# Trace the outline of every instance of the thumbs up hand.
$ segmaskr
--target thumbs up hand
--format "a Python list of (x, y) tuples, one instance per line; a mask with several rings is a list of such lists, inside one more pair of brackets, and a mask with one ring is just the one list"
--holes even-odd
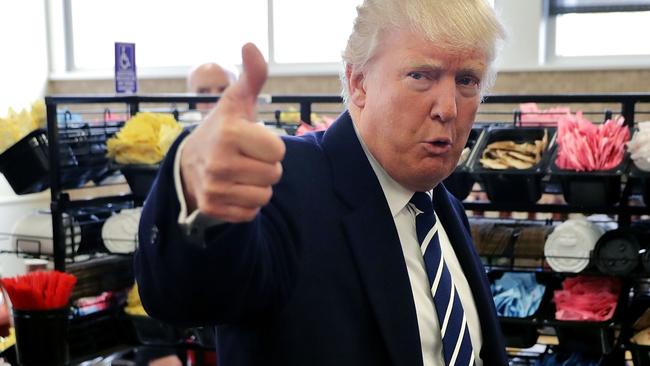
[(280, 180), (282, 173), (281, 161), (285, 153), (285, 146), (280, 137), (255, 122), (256, 103), (257, 97), (267, 78), (267, 65), (261, 53), (254, 45), (249, 43), (242, 47), (243, 71), (238, 81), (227, 88), (215, 107), (187, 139), (181, 155), (180, 164), (184, 195), (190, 212), (198, 208), (200, 212), (220, 220), (233, 223), (251, 221), (257, 214), (262, 206), (268, 203), (272, 195), (272, 185)]

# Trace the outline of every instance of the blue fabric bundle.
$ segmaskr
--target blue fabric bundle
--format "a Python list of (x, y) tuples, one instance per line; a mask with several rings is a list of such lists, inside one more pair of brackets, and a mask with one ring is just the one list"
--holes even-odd
[(498, 279), (491, 285), (491, 289), (498, 315), (505, 317), (516, 317), (521, 318), (533, 315), (539, 307), (545, 290), (545, 286), (537, 283), (535, 277), (535, 273), (520, 273), (508, 272)]

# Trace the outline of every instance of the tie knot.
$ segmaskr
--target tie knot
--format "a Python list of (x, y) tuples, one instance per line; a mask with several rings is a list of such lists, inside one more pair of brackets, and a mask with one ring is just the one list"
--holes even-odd
[(433, 213), (433, 205), (431, 197), (427, 193), (423, 192), (416, 192), (410, 200), (410, 203), (414, 204), (416, 208), (424, 213)]

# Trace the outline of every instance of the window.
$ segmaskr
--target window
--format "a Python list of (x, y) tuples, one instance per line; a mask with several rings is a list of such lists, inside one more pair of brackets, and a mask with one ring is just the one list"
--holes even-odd
[(353, 21), (356, 16), (356, 6), (361, 4), (363, 0), (340, 0), (318, 1), (290, 0), (273, 0), (273, 16), (274, 62), (279, 63), (337, 63), (341, 61), (341, 54), (352, 29)]
[(226, 64), (239, 63), (241, 46), (246, 42), (255, 42), (268, 57), (267, 16), (267, 1), (257, 0), (220, 1), (188, 0), (181, 2), (166, 0), (141, 0), (137, 1), (121, 0), (68, 0), (71, 17), (71, 35), (67, 35), (67, 39), (72, 42), (71, 60), (68, 60), (68, 68), (74, 70), (103, 69), (111, 69), (113, 65), (114, 42), (135, 42), (138, 68), (157, 67), (188, 66), (207, 61), (216, 61)]
[(253, 42), (258, 46), (273, 68), (284, 64), (290, 69), (297, 64), (334, 65), (329, 69), (338, 69), (344, 45), (351, 30), (357, 7), (363, 0), (302, 1), (298, 0), (240, 0), (236, 1), (186, 0), (182, 2), (171, 0), (141, 0), (137, 1), (119, 0), (63, 0), (67, 18), (65, 34), (67, 52), (59, 57), (65, 58), (65, 71), (110, 71), (113, 66), (114, 42), (136, 42), (137, 63), (140, 70), (185, 67), (212, 60), (226, 65), (240, 64), (241, 46), (247, 42)]
[(650, 32), (650, 0), (551, 0), (549, 4), (549, 17), (551, 29), (550, 46), (551, 56), (556, 58), (630, 56), (650, 55), (650, 43), (645, 39)]

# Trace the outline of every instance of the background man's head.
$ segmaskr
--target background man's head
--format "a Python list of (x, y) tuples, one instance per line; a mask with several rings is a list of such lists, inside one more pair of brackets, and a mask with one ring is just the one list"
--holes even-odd
[[(189, 92), (200, 94), (220, 94), (232, 83), (236, 80), (235, 74), (215, 63), (206, 63), (198, 66), (191, 70), (187, 79), (187, 87)], [(197, 109), (202, 110), (209, 110), (214, 104), (212, 103), (197, 103)]]

